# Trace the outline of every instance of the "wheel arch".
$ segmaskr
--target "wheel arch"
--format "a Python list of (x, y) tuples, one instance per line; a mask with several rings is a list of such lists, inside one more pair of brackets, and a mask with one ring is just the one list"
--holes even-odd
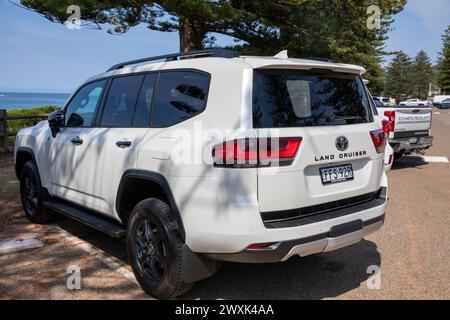
[[(122, 177), (118, 189), (115, 208), (118, 215), (124, 225), (128, 224), (129, 210), (130, 208), (127, 209), (127, 202), (132, 199), (133, 206), (134, 205), (145, 198), (152, 197), (162, 198), (168, 202), (168, 204), (175, 215), (180, 228), (180, 233), (185, 241), (185, 231), (182, 219), (167, 179), (162, 175), (156, 172), (141, 170), (127, 170)], [(137, 195), (132, 193), (132, 184), (137, 183), (143, 187), (148, 187), (148, 189), (140, 188)]]
[(40, 178), (38, 166), (36, 159), (36, 158), (32, 149), (27, 147), (18, 147), (16, 151), (15, 160), (15, 173), (17, 178), (20, 179), (21, 172), (23, 168), (24, 165), (29, 161), (33, 161), (36, 166), (38, 170), (38, 174), (39, 182), (40, 184)]

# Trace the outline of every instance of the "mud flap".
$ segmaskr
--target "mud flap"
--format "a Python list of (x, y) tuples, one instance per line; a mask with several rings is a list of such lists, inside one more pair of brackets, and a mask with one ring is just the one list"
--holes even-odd
[(221, 265), (221, 261), (212, 260), (195, 253), (191, 251), (186, 244), (183, 247), (183, 261), (184, 281), (187, 283), (192, 283), (201, 280), (205, 279), (215, 274)]

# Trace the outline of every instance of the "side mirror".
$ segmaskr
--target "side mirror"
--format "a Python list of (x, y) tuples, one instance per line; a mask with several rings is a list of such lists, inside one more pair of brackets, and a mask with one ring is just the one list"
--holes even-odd
[(65, 114), (63, 110), (56, 110), (50, 114), (48, 118), (49, 127), (50, 127), (52, 134), (53, 137), (57, 137), (56, 136), (59, 131), (59, 129), (65, 126)]

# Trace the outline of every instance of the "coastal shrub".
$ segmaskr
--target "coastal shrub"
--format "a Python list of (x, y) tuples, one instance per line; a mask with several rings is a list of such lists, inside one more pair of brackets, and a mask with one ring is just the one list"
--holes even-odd
[[(52, 112), (59, 107), (53, 106), (44, 106), (40, 107), (28, 109), (15, 109), (7, 111), (8, 116), (28, 115), (35, 114), (48, 114)], [(8, 132), (16, 132), (24, 128), (33, 126), (39, 122), (47, 119), (26, 119), (22, 120), (8, 120)], [(10, 143), (14, 143), (14, 137), (11, 137), (8, 139)]]

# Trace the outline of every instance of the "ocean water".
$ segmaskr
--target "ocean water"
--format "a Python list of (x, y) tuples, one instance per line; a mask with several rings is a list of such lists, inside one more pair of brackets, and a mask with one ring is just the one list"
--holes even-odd
[(62, 107), (70, 95), (68, 94), (39, 93), (27, 93), (5, 92), (0, 92), (0, 109), (5, 109), (9, 110), (14, 109), (26, 109), (43, 106), (50, 105), (58, 106)]

